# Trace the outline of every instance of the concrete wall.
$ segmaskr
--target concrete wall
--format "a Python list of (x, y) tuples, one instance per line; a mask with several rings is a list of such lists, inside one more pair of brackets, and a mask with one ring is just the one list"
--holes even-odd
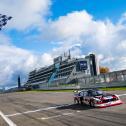
[(126, 70), (121, 70), (123, 71), (119, 71), (111, 72), (106, 74), (102, 74), (97, 76), (91, 77), (80, 77), (75, 79), (77, 79), (76, 83), (68, 84), (62, 83), (61, 85), (60, 81), (58, 84), (58, 81), (51, 85), (45, 84), (48, 86), (43, 87), (42, 85), (41, 89), (72, 89), (87, 88), (91, 88), (106, 87), (117, 87), (126, 86)]

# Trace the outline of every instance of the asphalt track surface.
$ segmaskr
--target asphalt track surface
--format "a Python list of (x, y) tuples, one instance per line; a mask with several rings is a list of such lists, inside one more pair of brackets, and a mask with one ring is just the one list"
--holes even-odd
[[(79, 105), (73, 104), (73, 93), (67, 92), (47, 92), (49, 93), (41, 92), (29, 92), (27, 93), (16, 93), (0, 94), (0, 126), (126, 126), (126, 95), (120, 96), (121, 100), (125, 103), (124, 104), (112, 107), (104, 108), (100, 109), (94, 108), (92, 108), (86, 105)], [(120, 94), (126, 94), (126, 91), (113, 91), (113, 93)]]

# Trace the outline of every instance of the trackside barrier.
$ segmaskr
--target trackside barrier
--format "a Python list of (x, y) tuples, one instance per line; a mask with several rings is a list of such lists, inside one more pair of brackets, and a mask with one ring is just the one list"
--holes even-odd
[(91, 88), (108, 87), (121, 87), (126, 86), (126, 70), (120, 70), (122, 71), (118, 71), (110, 72), (105, 74), (101, 74), (97, 76), (91, 76), (85, 77), (79, 76), (74, 78), (74, 75), (70, 84), (66, 83), (68, 79), (67, 77), (66, 79), (66, 77), (55, 80), (49, 84), (47, 81), (43, 82), (39, 82), (38, 84), (38, 82), (31, 85), (33, 89), (37, 90), (41, 89), (39, 90), (53, 90), (57, 89), (55, 90), (64, 89), (74, 89)]
[(106, 87), (117, 87), (126, 86), (126, 70), (122, 70), (120, 71), (116, 71), (104, 74), (101, 74), (97, 76), (89, 77), (79, 77), (74, 79), (76, 79), (75, 83), (69, 84), (65, 84), (65, 80), (63, 81), (64, 80), (60, 81), (60, 80), (54, 83), (53, 82), (50, 86), (46, 85), (48, 86), (43, 89), (72, 89), (87, 88), (91, 88)]

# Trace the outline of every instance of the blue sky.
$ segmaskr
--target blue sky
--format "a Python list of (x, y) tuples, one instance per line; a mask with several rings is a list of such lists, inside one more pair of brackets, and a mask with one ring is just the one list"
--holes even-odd
[(102, 19), (109, 18), (113, 20), (115, 23), (115, 20), (119, 20), (118, 19), (121, 15), (124, 11), (125, 12), (126, 5), (126, 1), (124, 0), (68, 0), (70, 1), (62, 0), (54, 0), (54, 2), (51, 8), (53, 15), (52, 13), (52, 18), (54, 18), (54, 19), (60, 16), (66, 15), (68, 13), (74, 11), (85, 10), (94, 16), (95, 19)]
[[(93, 15), (93, 18), (96, 20), (104, 20), (109, 19), (114, 23), (116, 23), (124, 12), (125, 12), (126, 5), (126, 1), (124, 0), (103, 0), (94, 0), (96, 1), (88, 0), (69, 0), (69, 2), (65, 0), (53, 0), (50, 8), (50, 12), (49, 16), (45, 17), (48, 19), (55, 20), (61, 16), (67, 15), (69, 13), (76, 11), (86, 10), (89, 14)], [(27, 39), (27, 36), (35, 36), (41, 34), (40, 32), (35, 29), (31, 30), (30, 33), (25, 33), (21, 31), (21, 32), (14, 29), (6, 33), (11, 37), (12, 41), (13, 39), (13, 44), (21, 48), (22, 48), (35, 51), (38, 53), (44, 53), (44, 52), (53, 48), (55, 46), (42, 40), (37, 38), (33, 40), (30, 43)], [(44, 44), (44, 49), (43, 47)], [(15, 20), (14, 18), (13, 20)]]
[(124, 0), (12, 0), (13, 4), (10, 4), (10, 0), (0, 1), (0, 13), (8, 15), (13, 17), (8, 23), (0, 32), (0, 57), (1, 55), (0, 64), (0, 70), (2, 74), (0, 78), (0, 85), (12, 86), (16, 83), (14, 78), (20, 74), (22, 75), (22, 80), (24, 83), (27, 79), (28, 72), (36, 68), (37, 69), (41, 67), (49, 65), (53, 63), (53, 58), (61, 54), (70, 49), (73, 57), (83, 57), (88, 54), (92, 52), (96, 53), (98, 57), (101, 66), (105, 66), (110, 67), (111, 71), (116, 70), (125, 69), (126, 61), (126, 1)]

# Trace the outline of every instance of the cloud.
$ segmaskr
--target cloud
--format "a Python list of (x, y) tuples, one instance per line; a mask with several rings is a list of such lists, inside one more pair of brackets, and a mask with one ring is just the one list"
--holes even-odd
[[(32, 29), (30, 28), (40, 24), (44, 24), (43, 25), (40, 30), (42, 32), (41, 37), (42, 41), (46, 41), (55, 44), (55, 47), (51, 50), (44, 53), (45, 54), (38, 55), (33, 52), (23, 49), (17, 47), (13, 45), (10, 38), (4, 34), (0, 34), (0, 39), (1, 37), (0, 44), (0, 69), (1, 73), (0, 82), (1, 85), (15, 85), (16, 79), (16, 75), (17, 77), (19, 73), (22, 77), (23, 81), (26, 81), (28, 76), (28, 72), (36, 68), (40, 68), (40, 67), (49, 65), (53, 63), (53, 58), (62, 54), (70, 49), (73, 57), (83, 57), (89, 53), (89, 52), (93, 52), (97, 54), (100, 61), (100, 65), (109, 67), (112, 70), (118, 70), (126, 68), (125, 66), (126, 62), (126, 24), (125, 22), (126, 18), (125, 14), (120, 18), (118, 22), (114, 23), (108, 19), (104, 20), (95, 20), (93, 16), (86, 11), (85, 10), (81, 11), (75, 11), (64, 16), (60, 16), (58, 19), (54, 20), (50, 19), (47, 21), (45, 17), (49, 12), (49, 5), (51, 4), (50, 0), (37, 0), (34, 4), (34, 0), (19, 0), (18, 2), (14, 0), (12, 5), (10, 8), (9, 0), (4, 0), (6, 1), (1, 2), (0, 7), (1, 13), (6, 13), (6, 14), (14, 16), (15, 18), (12, 23), (13, 24), (9, 23), (9, 27), (10, 26), (19, 30)], [(14, 11), (20, 9), (19, 13)], [(5, 7), (9, 7), (7, 11)]]
[[(28, 76), (28, 72), (35, 69), (35, 68), (39, 68), (43, 66), (48, 65), (51, 63), (51, 59), (49, 62), (49, 58), (50, 60), (52, 55), (44, 53), (46, 54), (37, 55), (33, 52), (14, 46), (13, 43), (11, 36), (10, 34), (10, 37), (5, 34), (7, 33), (0, 33), (0, 74), (1, 72), (0, 81), (0, 85), (11, 86), (15, 85), (18, 74), (20, 74), (23, 81), (26, 81)], [(13, 18), (12, 20), (8, 22), (8, 27), (11, 29), (22, 31), (23, 29), (23, 32), (29, 30), (30, 30), (33, 28), (39, 28), (46, 24), (46, 17), (50, 14), (50, 10), (51, 0), (11, 0), (13, 1), (7, 0), (5, 0), (0, 2), (0, 13), (5, 14), (9, 16), (12, 16)], [(20, 32), (20, 33), (21, 34), (22, 32)]]
[[(1, 73), (0, 80), (0, 85), (7, 85), (7, 84), (11, 86), (11, 85), (15, 85), (16, 81), (15, 83), (13, 79), (12, 81), (13, 75), (15, 75), (17, 72), (17, 77), (19, 73), (18, 73), (19, 71), (25, 73), (30, 69), (31, 69), (34, 64), (32, 61), (31, 63), (31, 58), (33, 58), (33, 56), (28, 52), (22, 49), (17, 48), (13, 46), (0, 45), (0, 58), (1, 56), (0, 61), (0, 75)], [(35, 58), (34, 61), (35, 62)], [(28, 63), (29, 61), (29, 65)], [(16, 76), (15, 77), (16, 79)]]
[(25, 82), (27, 81), (28, 73), (29, 72), (32, 70), (36, 69), (34, 68), (39, 68), (43, 66), (48, 65), (52, 63), (51, 60), (52, 60), (50, 55), (49, 54), (35, 55), (34, 53), (27, 50), (21, 49), (11, 45), (12, 46), (4, 45), (0, 45), (0, 76), (0, 86), (13, 86), (17, 84), (17, 79), (18, 75), (21, 75), (21, 79), (24, 83)]
[[(93, 31), (92, 30), (88, 28), (89, 24), (91, 23), (90, 21), (92, 20), (92, 16), (91, 16), (85, 11), (80, 12), (76, 11), (77, 12), (70, 13), (65, 16), (62, 16), (57, 19), (58, 20), (52, 21), (54, 20), (49, 20), (48, 25), (47, 24), (45, 35), (44, 33), (43, 37), (50, 40), (52, 39), (56, 41), (64, 40), (69, 39), (72, 37), (72, 38), (76, 39), (81, 36), (81, 35), (85, 33), (86, 34), (88, 34)], [(49, 36), (47, 36), (47, 33), (49, 33)]]
[(0, 33), (0, 45), (11, 45), (11, 39), (9, 37), (2, 33)]
[(8, 24), (10, 28), (14, 28), (18, 30), (24, 30), (28, 28), (30, 28), (30, 29), (35, 27), (39, 25), (43, 25), (45, 22), (45, 18), (46, 20), (45, 15), (46, 17), (49, 13), (49, 8), (51, 4), (51, 0), (4, 0), (0, 2), (0, 13), (5, 14), (6, 14), (13, 17), (13, 19), (8, 23), (10, 24)]
[[(45, 32), (46, 33), (42, 36), (48, 39), (53, 40), (60, 42), (64, 40), (64, 41), (69, 40), (64, 44), (68, 43), (67, 42), (72, 44), (78, 42), (83, 43), (88, 41), (88, 43), (92, 40), (93, 40), (102, 46), (106, 45), (109, 40), (113, 38), (112, 33), (115, 29), (115, 26), (108, 20), (106, 21), (94, 20), (92, 15), (91, 15), (85, 11), (78, 11), (67, 14), (66, 16), (62, 16), (57, 19), (58, 20), (53, 21), (49, 21), (49, 23), (47, 27), (46, 28), (47, 33)], [(48, 32), (48, 36), (46, 36), (47, 34)], [(72, 39), (72, 43), (71, 41)], [(71, 42), (68, 42), (69, 41)]]
[[(53, 59), (51, 55), (52, 54), (45, 53), (41, 55), (41, 59), (40, 59), (43, 65), (43, 66), (47, 66), (53, 63)], [(40, 65), (40, 67), (41, 67), (41, 66)]]
[(125, 40), (123, 41), (122, 41), (118, 44), (117, 49), (121, 50), (119, 51), (126, 50), (126, 40)]
[[(125, 47), (126, 49), (126, 35), (125, 37), (126, 31), (126, 22), (125, 24), (126, 17), (124, 13), (121, 18), (115, 23), (114, 23), (108, 19), (104, 20), (95, 20), (93, 16), (86, 11), (84, 10), (82, 11), (74, 11), (64, 16), (60, 16), (58, 19), (54, 20), (49, 20), (47, 27), (46, 25), (44, 31), (45, 31), (42, 35), (43, 40), (52, 41), (56, 43), (57, 43), (58, 47), (53, 49), (54, 52), (59, 52), (61, 53), (69, 49), (73, 49), (71, 50), (74, 51), (74, 56), (82, 55), (87, 54), (90, 52), (93, 52), (99, 55), (100, 53), (105, 59), (101, 59), (101, 65), (108, 65), (109, 68), (113, 70), (119, 70), (123, 65), (119, 62), (122, 61), (125, 65), (126, 52)], [(114, 67), (116, 66), (117, 63), (118, 67)], [(112, 61), (116, 61), (115, 63)], [(80, 46), (75, 46), (78, 45)]]

